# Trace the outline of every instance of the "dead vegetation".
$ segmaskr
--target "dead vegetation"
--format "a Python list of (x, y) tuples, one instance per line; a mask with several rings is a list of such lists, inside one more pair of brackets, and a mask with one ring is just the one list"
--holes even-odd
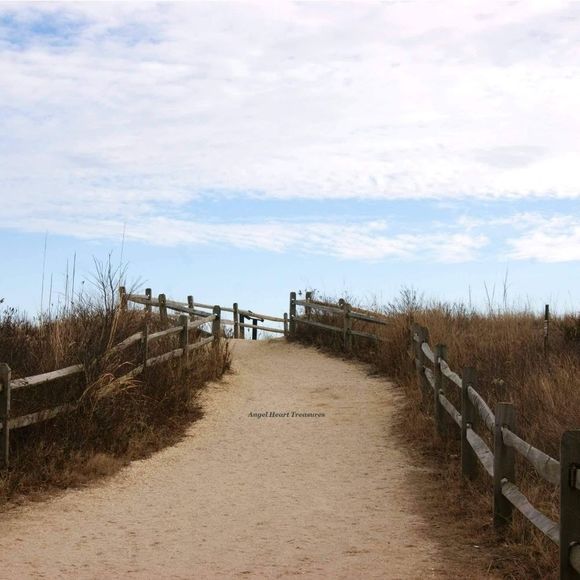
[[(557, 578), (558, 548), (516, 512), (513, 524), (503, 537), (498, 537), (492, 529), (491, 479), (482, 471), (474, 484), (460, 484), (458, 430), (451, 426), (449, 439), (444, 441), (436, 435), (431, 407), (422, 400), (413, 363), (410, 358), (410, 322), (414, 321), (430, 329), (430, 345), (447, 344), (450, 368), (459, 372), (466, 366), (475, 366), (478, 372), (478, 390), (493, 410), (499, 400), (512, 401), (516, 408), (516, 431), (527, 441), (554, 457), (559, 459), (559, 443), (563, 430), (580, 428), (580, 397), (577, 392), (580, 375), (580, 317), (572, 314), (553, 318), (550, 328), (550, 349), (545, 357), (543, 345), (543, 318), (529, 310), (490, 307), (486, 313), (462, 305), (425, 301), (412, 290), (404, 290), (398, 300), (382, 307), (375, 305), (373, 310), (384, 315), (389, 325), (379, 326), (356, 321), (353, 328), (378, 334), (383, 340), (377, 345), (362, 337), (354, 337), (352, 355), (371, 364), (380, 372), (396, 380), (406, 395), (400, 419), (400, 435), (435, 471), (441, 493), (433, 501), (433, 509), (452, 526), (461, 530), (458, 539), (474, 545), (485, 545), (489, 555), (489, 566), (509, 578)], [(559, 519), (559, 488), (544, 482), (524, 461), (517, 461), (517, 484), (534, 505), (555, 521)], [(299, 340), (341, 353), (343, 349), (342, 335), (298, 324), (297, 335)], [(312, 310), (312, 319), (342, 327), (341, 316)], [(336, 304), (337, 300), (324, 298), (325, 302)], [(458, 397), (452, 401), (458, 406)]]
[[(11, 366), (13, 379), (34, 375), (81, 363), (85, 365), (86, 374), (61, 379), (57, 382), (16, 390), (12, 393), (12, 416), (18, 416), (69, 402), (80, 403), (77, 410), (37, 424), (11, 431), (10, 451), (11, 467), (0, 471), (0, 503), (52, 489), (82, 484), (96, 477), (112, 474), (129, 461), (143, 457), (180, 439), (189, 423), (202, 415), (196, 403), (196, 394), (207, 381), (220, 377), (230, 364), (230, 355), (226, 341), (221, 341), (217, 347), (204, 347), (190, 354), (189, 365), (177, 359), (148, 369), (136, 378), (125, 381), (114, 380), (134, 368), (140, 354), (138, 344), (112, 356), (107, 350), (129, 336), (144, 329), (146, 314), (140, 310), (120, 310), (116, 295), (119, 272), (106, 268), (97, 271), (95, 293), (77, 297), (76, 303), (70, 303), (53, 316), (32, 321), (11, 307), (0, 312), (0, 361)], [(176, 335), (155, 341), (149, 352), (149, 357), (178, 347)], [(152, 332), (160, 327), (159, 318), (152, 314), (147, 321)]]

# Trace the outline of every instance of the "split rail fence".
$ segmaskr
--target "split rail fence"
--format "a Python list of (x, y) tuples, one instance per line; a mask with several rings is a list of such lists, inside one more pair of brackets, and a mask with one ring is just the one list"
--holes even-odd
[[(343, 344), (345, 351), (350, 352), (352, 348), (353, 336), (362, 337), (378, 343), (381, 338), (374, 334), (354, 329), (353, 324), (356, 320), (379, 325), (386, 325), (387, 321), (373, 313), (359, 309), (355, 309), (342, 298), (337, 305), (332, 305), (322, 302), (313, 300), (313, 292), (305, 292), (305, 300), (297, 300), (296, 292), (291, 292), (289, 306), (289, 332), (291, 336), (295, 333), (297, 324), (315, 327), (342, 335)], [(327, 312), (342, 317), (342, 323), (340, 327), (311, 320), (313, 311)], [(304, 317), (297, 316), (297, 306), (304, 307)]]
[[(110, 353), (121, 352), (133, 345), (140, 344), (140, 356), (133, 369), (124, 375), (114, 380), (120, 382), (137, 376), (153, 366), (173, 359), (186, 357), (191, 352), (208, 344), (217, 342), (222, 334), (222, 326), (233, 326), (233, 337), (245, 339), (246, 329), (250, 329), (252, 339), (256, 340), (259, 331), (288, 335), (288, 314), (278, 317), (256, 313), (250, 310), (240, 309), (235, 302), (231, 308), (194, 302), (193, 297), (189, 295), (186, 303), (168, 300), (165, 294), (159, 294), (157, 298), (153, 298), (151, 289), (147, 288), (144, 295), (127, 293), (124, 287), (119, 287), (121, 309), (125, 309), (131, 303), (144, 305), (146, 313), (151, 313), (156, 307), (162, 326), (168, 327), (150, 334), (147, 319), (141, 332), (136, 333), (109, 349)], [(82, 364), (73, 365), (65, 368), (41, 374), (17, 379), (11, 379), (11, 368), (6, 364), (0, 362), (0, 465), (7, 467), (9, 463), (10, 445), (10, 431), (51, 419), (63, 413), (71, 412), (78, 408), (78, 403), (68, 403), (20, 416), (14, 416), (11, 412), (11, 393), (18, 389), (47, 385), (64, 378), (83, 375), (86, 369)], [(180, 338), (180, 347), (154, 357), (148, 357), (150, 341), (177, 334)], [(189, 332), (195, 328), (203, 338), (193, 343), (189, 343)], [(282, 328), (260, 325), (266, 321), (280, 323)], [(232, 319), (222, 318), (222, 312), (232, 313)], [(178, 319), (169, 315), (169, 311), (181, 313)]]
[[(525, 518), (560, 548), (560, 579), (580, 579), (580, 430), (565, 431), (561, 437), (560, 462), (517, 436), (515, 408), (510, 402), (499, 402), (493, 412), (477, 390), (477, 373), (473, 367), (463, 368), (461, 376), (450, 368), (446, 361), (447, 352), (446, 345), (438, 344), (433, 351), (430, 346), (428, 329), (414, 323), (410, 329), (413, 346), (413, 356), (420, 386), (425, 401), (432, 400), (436, 429), (439, 436), (446, 437), (448, 433), (449, 418), (460, 431), (462, 476), (468, 480), (477, 478), (479, 462), (493, 482), (493, 524), (498, 530), (511, 523), (514, 508), (518, 510)], [(366, 312), (356, 312), (343, 299), (336, 305), (313, 301), (311, 293), (306, 293), (306, 300), (297, 300), (294, 291), (290, 295), (289, 335), (294, 336), (298, 325), (305, 325), (336, 333), (342, 333), (344, 351), (349, 352), (352, 348), (352, 336), (362, 336), (374, 341), (381, 341), (378, 335), (352, 330), (352, 322), (357, 319), (378, 324), (388, 324), (388, 320)], [(532, 505), (516, 484), (515, 456), (516, 452), (528, 461), (543, 479), (560, 488), (560, 522), (553, 521)], [(341, 316), (343, 324), (339, 327), (310, 319), (314, 309)], [(490, 432), (493, 442), (493, 451), (475, 429), (479, 423)], [(459, 410), (450, 401), (450, 388), (455, 388), (461, 402)], [(297, 314), (297, 306), (305, 308), (302, 317)]]
[[(113, 380), (119, 382), (134, 378), (153, 366), (178, 358), (188, 360), (188, 354), (210, 343), (217, 344), (221, 335), (221, 306), (212, 306), (212, 313), (203, 313), (203, 318), (193, 319), (184, 314), (178, 318), (176, 324), (150, 334), (147, 318), (144, 323), (144, 329), (130, 336), (109, 349), (108, 353), (121, 352), (136, 344), (140, 344), (140, 354), (131, 371)], [(61, 369), (37, 375), (12, 380), (10, 366), (0, 362), (0, 464), (8, 468), (10, 457), (10, 431), (21, 428), (54, 418), (59, 415), (76, 410), (79, 403), (68, 403), (20, 416), (14, 416), (11, 411), (11, 396), (14, 391), (21, 389), (40, 386), (47, 386), (62, 378), (85, 375), (85, 368), (83, 364), (74, 365)], [(167, 352), (153, 357), (149, 357), (149, 347), (154, 340), (179, 334), (179, 348)], [(203, 338), (190, 344), (190, 331), (197, 328)], [(126, 307), (129, 298), (121, 287), (121, 308)], [(170, 321), (166, 315), (162, 320), (166, 327)], [(205, 325), (211, 325), (211, 330), (203, 330)]]
[[(221, 312), (227, 312), (232, 314), (232, 319), (220, 318), (220, 326), (233, 326), (233, 338), (245, 339), (245, 329), (252, 330), (251, 338), (256, 341), (259, 331), (288, 335), (288, 314), (286, 313), (281, 317), (256, 313), (251, 310), (239, 308), (238, 303), (233, 303), (232, 307), (220, 306)], [(159, 294), (157, 298), (153, 297), (151, 289), (147, 288), (144, 295), (134, 294), (126, 294), (122, 288), (122, 301), (125, 305), (129, 302), (144, 305), (146, 311), (151, 312), (153, 307), (158, 308), (162, 322), (168, 320), (168, 311), (174, 311), (187, 314), (192, 318), (198, 317), (202, 318), (210, 316), (214, 305), (195, 302), (193, 296), (187, 296), (187, 302), (180, 302), (167, 299), (165, 294)], [(258, 323), (267, 321), (283, 324), (282, 328), (261, 325)]]
[[(514, 508), (554, 543), (560, 547), (560, 578), (565, 579), (580, 578), (580, 430), (566, 431), (561, 438), (560, 462), (522, 439), (516, 432), (516, 416), (513, 404), (505, 402), (498, 402), (494, 413), (477, 390), (477, 373), (473, 367), (463, 368), (461, 377), (450, 368), (446, 361), (447, 352), (446, 345), (438, 344), (433, 352), (430, 346), (428, 329), (415, 323), (411, 329), (414, 348), (414, 357), (420, 386), (424, 397), (433, 399), (434, 416), (437, 432), (444, 438), (448, 432), (444, 413), (448, 414), (460, 430), (461, 444), (461, 469), (463, 477), (472, 481), (477, 475), (477, 462), (481, 464), (493, 483), (493, 517), (495, 528), (501, 528), (511, 522)], [(515, 461), (516, 453), (525, 459), (545, 481), (559, 487), (560, 493), (560, 522), (553, 521), (532, 505), (516, 484)], [(493, 439), (493, 452), (475, 429), (477, 424), (488, 429)], [(461, 409), (455, 408), (449, 398), (450, 385), (459, 390)]]

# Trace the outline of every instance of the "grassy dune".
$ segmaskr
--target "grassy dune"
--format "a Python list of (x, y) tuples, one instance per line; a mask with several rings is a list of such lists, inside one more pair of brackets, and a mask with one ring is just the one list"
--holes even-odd
[[(513, 525), (500, 539), (492, 528), (491, 479), (482, 471), (474, 484), (460, 484), (458, 429), (450, 427), (451, 436), (445, 442), (435, 434), (431, 405), (422, 401), (414, 366), (410, 358), (410, 322), (415, 321), (429, 329), (431, 346), (442, 343), (447, 345), (449, 366), (461, 374), (462, 367), (475, 366), (478, 372), (478, 390), (493, 410), (498, 400), (508, 400), (515, 404), (517, 432), (527, 441), (558, 459), (559, 443), (563, 430), (580, 427), (580, 317), (570, 315), (553, 318), (550, 329), (550, 349), (546, 358), (543, 351), (543, 317), (528, 311), (493, 309), (483, 313), (462, 305), (421, 300), (411, 291), (405, 291), (397, 301), (383, 306), (374, 305), (371, 309), (384, 315), (388, 321), (387, 327), (356, 321), (353, 328), (379, 334), (383, 340), (378, 347), (365, 338), (354, 337), (352, 356), (373, 364), (377, 370), (394, 379), (406, 395), (400, 423), (401, 434), (434, 469), (441, 482), (441, 496), (434, 501), (458, 529), (458, 541), (487, 546), (490, 552), (490, 565), (511, 578), (556, 578), (558, 567), (557, 548), (516, 512)], [(554, 520), (559, 520), (558, 489), (542, 480), (529, 465), (517, 459), (516, 482), (533, 504)], [(298, 324), (297, 339), (337, 352), (342, 352), (342, 335)], [(313, 319), (341, 327), (341, 319), (331, 314), (313, 311)], [(452, 402), (460, 409), (457, 391)], [(337, 300), (326, 297), (320, 300), (335, 304)], [(479, 427), (478, 432), (483, 436), (487, 431)], [(486, 435), (487, 442), (493, 450), (491, 439)], [(357, 301), (345, 298), (355, 306)]]
[[(12, 394), (12, 417), (71, 402), (81, 402), (78, 410), (38, 424), (11, 431), (11, 464), (9, 469), (0, 470), (0, 503), (49, 489), (81, 484), (95, 477), (112, 473), (131, 460), (143, 457), (178, 440), (189, 423), (202, 414), (196, 403), (196, 394), (207, 381), (219, 377), (229, 365), (230, 357), (226, 342), (222, 340), (218, 348), (204, 347), (193, 352), (188, 366), (176, 360), (153, 367), (134, 379), (120, 383), (113, 380), (130, 371), (140, 355), (138, 343), (117, 355), (107, 355), (109, 347), (142, 330), (146, 320), (142, 310), (119, 310), (114, 292), (106, 292), (95, 298), (85, 298), (51, 318), (33, 322), (13, 309), (5, 309), (0, 315), (0, 361), (11, 366), (13, 379), (42, 373), (84, 362), (87, 376), (78, 375), (45, 385), (16, 390)], [(149, 357), (178, 347), (176, 335), (155, 341), (150, 346)], [(149, 329), (153, 332), (160, 323), (154, 314), (149, 321)], [(192, 330), (189, 340), (196, 340)]]

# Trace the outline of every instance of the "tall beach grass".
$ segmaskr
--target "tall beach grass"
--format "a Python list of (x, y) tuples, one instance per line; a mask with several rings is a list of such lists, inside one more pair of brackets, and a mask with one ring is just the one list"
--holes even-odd
[[(0, 360), (11, 367), (13, 379), (35, 375), (81, 363), (85, 366), (85, 373), (42, 385), (15, 390), (12, 395), (12, 416), (19, 416), (70, 402), (78, 404), (77, 410), (37, 424), (11, 431), (10, 468), (0, 470), (0, 503), (52, 489), (81, 484), (99, 476), (112, 473), (133, 459), (140, 458), (177, 441), (183, 435), (188, 424), (202, 415), (196, 397), (207, 381), (219, 378), (230, 365), (230, 357), (227, 341), (221, 339), (216, 347), (207, 346), (190, 353), (188, 365), (178, 359), (148, 369), (138, 377), (125, 381), (114, 380), (132, 370), (141, 356), (139, 343), (112, 356), (109, 348), (144, 328), (146, 321), (151, 332), (161, 328), (158, 317), (137, 309), (120, 309), (116, 292), (123, 272), (108, 265), (98, 265), (93, 291), (78, 294), (49, 316), (45, 313), (33, 320), (9, 306), (0, 311)], [(178, 347), (176, 335), (154, 341), (150, 346), (150, 357)], [(189, 340), (196, 340), (193, 329)]]
[[(343, 298), (355, 306), (363, 306), (383, 315), (388, 324), (382, 327), (355, 320), (354, 329), (378, 334), (382, 340), (377, 345), (363, 337), (354, 337), (351, 356), (372, 364), (376, 370), (393, 379), (405, 395), (400, 417), (400, 433), (436, 471), (441, 481), (441, 498), (435, 498), (443, 511), (450, 510), (459, 518), (471, 520), (472, 544), (493, 538), (497, 550), (490, 548), (490, 564), (509, 578), (557, 578), (558, 549), (517, 512), (513, 524), (501, 538), (492, 531), (491, 480), (482, 470), (474, 484), (457, 485), (460, 479), (458, 431), (453, 425), (449, 428), (450, 437), (444, 441), (436, 435), (431, 405), (423, 400), (411, 356), (410, 325), (413, 320), (429, 329), (431, 346), (441, 343), (447, 345), (449, 366), (460, 374), (464, 367), (474, 366), (478, 374), (478, 391), (493, 409), (499, 400), (513, 402), (516, 409), (518, 434), (530, 443), (559, 459), (559, 443), (563, 430), (580, 428), (580, 316), (572, 314), (558, 316), (551, 319), (548, 353), (544, 353), (543, 330), (543, 313), (535, 313), (530, 308), (488, 307), (484, 312), (457, 302), (453, 304), (422, 299), (414, 290), (405, 289), (397, 300), (384, 305), (364, 305), (347, 296)], [(557, 522), (559, 516), (559, 490), (541, 479), (529, 465), (517, 459), (517, 484), (535, 506)], [(343, 335), (297, 324), (297, 339), (343, 355)], [(342, 326), (341, 316), (314, 310), (311, 318), (337, 326)], [(335, 297), (318, 297), (322, 302), (337, 304)], [(452, 398), (456, 408), (460, 408), (458, 389)]]

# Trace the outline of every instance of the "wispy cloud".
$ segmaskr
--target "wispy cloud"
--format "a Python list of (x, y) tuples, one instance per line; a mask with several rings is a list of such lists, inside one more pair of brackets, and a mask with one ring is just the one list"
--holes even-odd
[(542, 262), (567, 262), (580, 260), (580, 216), (560, 215), (545, 217), (538, 215), (532, 216), (520, 227), (524, 231), (518, 236), (508, 240), (509, 251), (508, 256), (514, 259), (523, 260), (530, 259)]
[(409, 260), (434, 260), (442, 262), (463, 262), (475, 259), (479, 250), (486, 246), (487, 238), (481, 234), (459, 233), (455, 231), (439, 231), (428, 233), (397, 233), (384, 221), (356, 222), (338, 224), (325, 221), (268, 220), (259, 222), (204, 222), (184, 218), (174, 219), (150, 216), (132, 220), (128, 223), (112, 220), (97, 221), (89, 218), (70, 218), (60, 216), (23, 220), (15, 222), (0, 218), (0, 227), (11, 228), (38, 233), (47, 231), (83, 239), (117, 240), (123, 230), (128, 241), (146, 242), (153, 245), (175, 247), (186, 245), (219, 245), (278, 253), (289, 251), (297, 251), (304, 254), (319, 254), (341, 259), (373, 262), (389, 258)]

